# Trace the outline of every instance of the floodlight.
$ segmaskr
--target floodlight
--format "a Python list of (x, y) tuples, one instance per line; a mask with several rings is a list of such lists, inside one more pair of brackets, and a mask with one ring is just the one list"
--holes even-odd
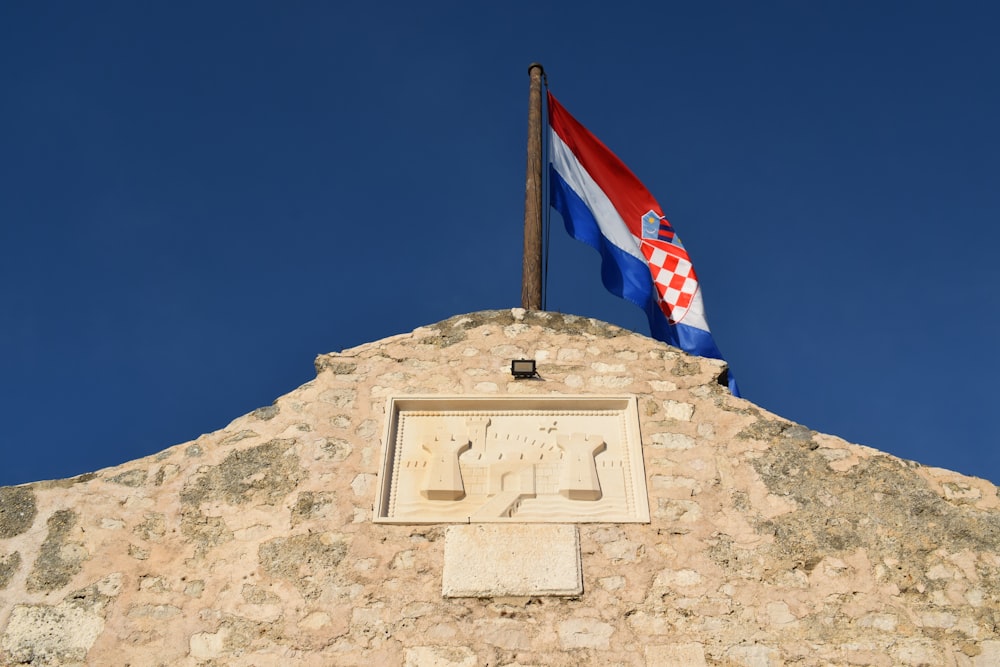
[(511, 361), (511, 374), (516, 379), (532, 378), (537, 376), (536, 367), (536, 361), (529, 359), (517, 359)]

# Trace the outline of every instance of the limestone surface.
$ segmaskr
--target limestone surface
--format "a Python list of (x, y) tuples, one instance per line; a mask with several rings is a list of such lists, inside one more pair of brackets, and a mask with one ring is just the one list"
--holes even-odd
[(572, 525), (509, 524), (505, 525), (473, 524), (448, 526), (445, 534), (442, 593), (445, 597), (492, 597), (558, 595), (580, 595), (583, 591), (582, 574), (578, 530)]
[[(0, 665), (498, 665), (589, 665), (754, 667), (851, 665), (987, 667), (1000, 663), (1000, 496), (990, 482), (910, 462), (791, 423), (727, 392), (723, 363), (694, 357), (643, 336), (591, 319), (515, 309), (462, 315), (400, 335), (316, 358), (316, 379), (224, 427), (150, 457), (72, 479), (0, 489)], [(389, 524), (373, 522), (388, 398), (408, 396), (637, 396), (650, 523), (575, 523), (583, 585), (579, 595), (444, 596), (447, 524)], [(510, 361), (536, 359), (539, 378), (512, 379)]]

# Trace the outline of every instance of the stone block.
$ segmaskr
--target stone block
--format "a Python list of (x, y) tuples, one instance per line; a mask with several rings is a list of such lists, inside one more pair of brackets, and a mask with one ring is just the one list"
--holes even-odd
[(544, 524), (475, 524), (451, 526), (446, 530), (442, 593), (445, 597), (570, 596), (581, 594), (583, 590), (579, 535), (576, 526)]
[(703, 645), (697, 642), (651, 645), (645, 646), (644, 655), (647, 667), (705, 667), (707, 664), (705, 659)]
[(609, 649), (610, 639), (614, 627), (597, 619), (589, 618), (575, 618), (564, 621), (558, 625), (558, 633), (560, 644), (564, 650), (585, 648), (604, 650)]
[(468, 647), (460, 646), (417, 646), (406, 649), (404, 667), (474, 667), (477, 663), (476, 656)]

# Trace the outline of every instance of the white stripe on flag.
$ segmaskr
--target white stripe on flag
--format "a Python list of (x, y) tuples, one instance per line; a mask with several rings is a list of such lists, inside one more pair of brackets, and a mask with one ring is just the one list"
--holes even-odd
[(554, 130), (550, 129), (550, 160), (556, 170), (587, 206), (593, 215), (603, 236), (612, 244), (645, 264), (647, 261), (640, 250), (639, 241), (632, 234), (608, 197), (579, 162), (571, 151)]

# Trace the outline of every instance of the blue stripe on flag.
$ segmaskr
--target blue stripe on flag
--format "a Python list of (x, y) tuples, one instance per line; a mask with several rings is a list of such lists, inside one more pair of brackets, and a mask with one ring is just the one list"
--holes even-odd
[(602, 281), (606, 289), (618, 296), (649, 312), (648, 305), (651, 300), (655, 308), (655, 299), (648, 265), (613, 245), (603, 236), (591, 210), (566, 182), (554, 167), (550, 165), (550, 203), (560, 214), (570, 235), (577, 240), (587, 243), (601, 254), (602, 260), (601, 269)]

